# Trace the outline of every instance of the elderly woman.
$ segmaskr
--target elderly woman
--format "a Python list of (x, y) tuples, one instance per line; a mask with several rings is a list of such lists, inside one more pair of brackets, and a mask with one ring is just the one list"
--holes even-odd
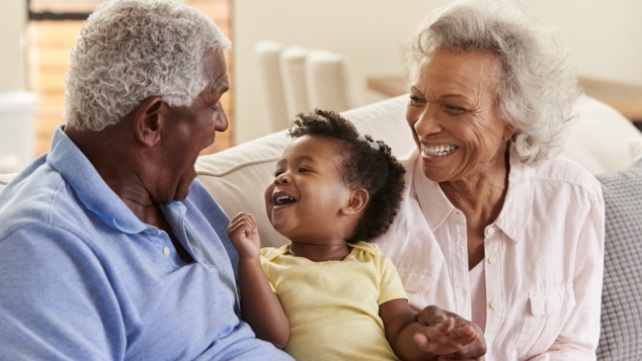
[(603, 249), (604, 208), (600, 186), (591, 174), (576, 163), (555, 156), (562, 146), (566, 126), (573, 116), (570, 108), (578, 95), (576, 75), (566, 61), (566, 52), (555, 43), (549, 31), (515, 2), (472, 1), (455, 3), (428, 16), (413, 41), (410, 51), (410, 93), (406, 116), (417, 147), (404, 162), (407, 169), (407, 192), (396, 223), (378, 241), (397, 267), (413, 305), (418, 308), (432, 303), (471, 319), (483, 330), (488, 347), (487, 360), (594, 360), (599, 334)]

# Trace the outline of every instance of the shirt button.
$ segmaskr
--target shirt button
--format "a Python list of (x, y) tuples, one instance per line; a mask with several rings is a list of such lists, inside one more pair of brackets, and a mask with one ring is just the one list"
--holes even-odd
[(495, 232), (495, 230), (492, 226), (488, 226), (490, 227), (487, 227), (485, 231), (485, 234), (488, 238), (488, 236), (492, 236)]
[(498, 306), (497, 302), (494, 301), (490, 303), (490, 308), (494, 310), (497, 309)]
[(495, 264), (497, 261), (496, 257), (490, 257), (489, 259), (488, 257), (488, 262), (491, 264)]
[(169, 256), (170, 252), (170, 249), (167, 247), (163, 247), (163, 250), (162, 251), (165, 256)]

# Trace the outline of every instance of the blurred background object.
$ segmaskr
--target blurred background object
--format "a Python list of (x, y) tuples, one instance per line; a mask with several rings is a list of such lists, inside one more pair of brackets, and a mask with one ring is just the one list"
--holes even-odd
[(17, 91), (15, 92), (4, 92), (0, 93), (0, 173), (4, 173), (17, 172), (25, 166), (32, 160), (34, 153), (34, 114), (37, 98), (35, 93), (23, 91)]
[[(431, 10), (450, 0), (406, 0), (402, 3), (383, 0), (327, 0), (322, 2), (293, 0), (264, 1), (216, 0), (182, 0), (211, 16), (233, 43), (233, 49), (227, 53), (231, 89), (222, 101), (230, 121), (230, 129), (217, 137), (217, 142), (204, 152), (213, 152), (267, 134), (274, 129), (272, 119), (281, 119), (279, 127), (286, 126), (292, 120), (290, 116), (272, 116), (265, 104), (273, 102), (262, 95), (261, 74), (256, 64), (256, 47), (261, 41), (270, 40), (286, 45), (296, 45), (305, 49), (322, 49), (348, 59), (350, 78), (355, 90), (347, 91), (357, 103), (371, 103), (389, 96), (368, 87), (368, 80), (384, 77), (403, 78), (403, 43), (414, 31), (417, 24)], [(3, 50), (0, 60), (0, 91), (32, 91), (38, 94), (34, 135), (36, 156), (47, 150), (53, 127), (62, 122), (62, 95), (67, 60), (83, 20), (99, 0), (12, 0), (0, 2), (0, 44)], [(642, 87), (642, 43), (638, 38), (642, 31), (639, 15), (642, 11), (642, 2), (631, 0), (613, 0), (606, 2), (587, 2), (580, 0), (523, 0), (525, 4), (533, 8), (549, 22), (557, 26), (560, 33), (570, 41), (572, 59), (584, 79), (597, 79), (626, 87)], [(611, 87), (600, 87), (600, 98), (610, 104), (617, 103), (627, 107), (627, 114), (640, 112), (636, 96), (631, 100), (624, 99), (630, 94), (614, 95)]]

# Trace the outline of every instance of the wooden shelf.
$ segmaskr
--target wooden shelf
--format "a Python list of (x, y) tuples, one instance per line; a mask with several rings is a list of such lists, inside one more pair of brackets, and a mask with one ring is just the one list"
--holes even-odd
[(642, 121), (642, 87), (635, 86), (609, 81), (582, 77), (579, 82), (586, 94), (602, 101), (610, 105), (632, 121)]
[[(579, 83), (586, 94), (612, 106), (630, 120), (635, 122), (642, 121), (642, 87), (629, 85), (615, 82), (585, 77), (580, 77)], [(407, 87), (401, 75), (386, 75), (382, 76), (372, 76), (367, 79), (367, 85), (369, 89), (388, 96), (395, 96), (407, 93)]]

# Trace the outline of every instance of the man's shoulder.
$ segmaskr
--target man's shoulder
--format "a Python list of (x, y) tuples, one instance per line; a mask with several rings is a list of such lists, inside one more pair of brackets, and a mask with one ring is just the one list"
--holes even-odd
[[(22, 173), (17, 175), (0, 193), (0, 218), (6, 221), (0, 225), (0, 231), (21, 223), (30, 222), (47, 222), (51, 220), (51, 215), (61, 210), (59, 199), (61, 195), (61, 189), (65, 189), (64, 180), (60, 175), (54, 172), (47, 172), (37, 168), (33, 173), (27, 174)], [(65, 212), (69, 211), (64, 205)]]

